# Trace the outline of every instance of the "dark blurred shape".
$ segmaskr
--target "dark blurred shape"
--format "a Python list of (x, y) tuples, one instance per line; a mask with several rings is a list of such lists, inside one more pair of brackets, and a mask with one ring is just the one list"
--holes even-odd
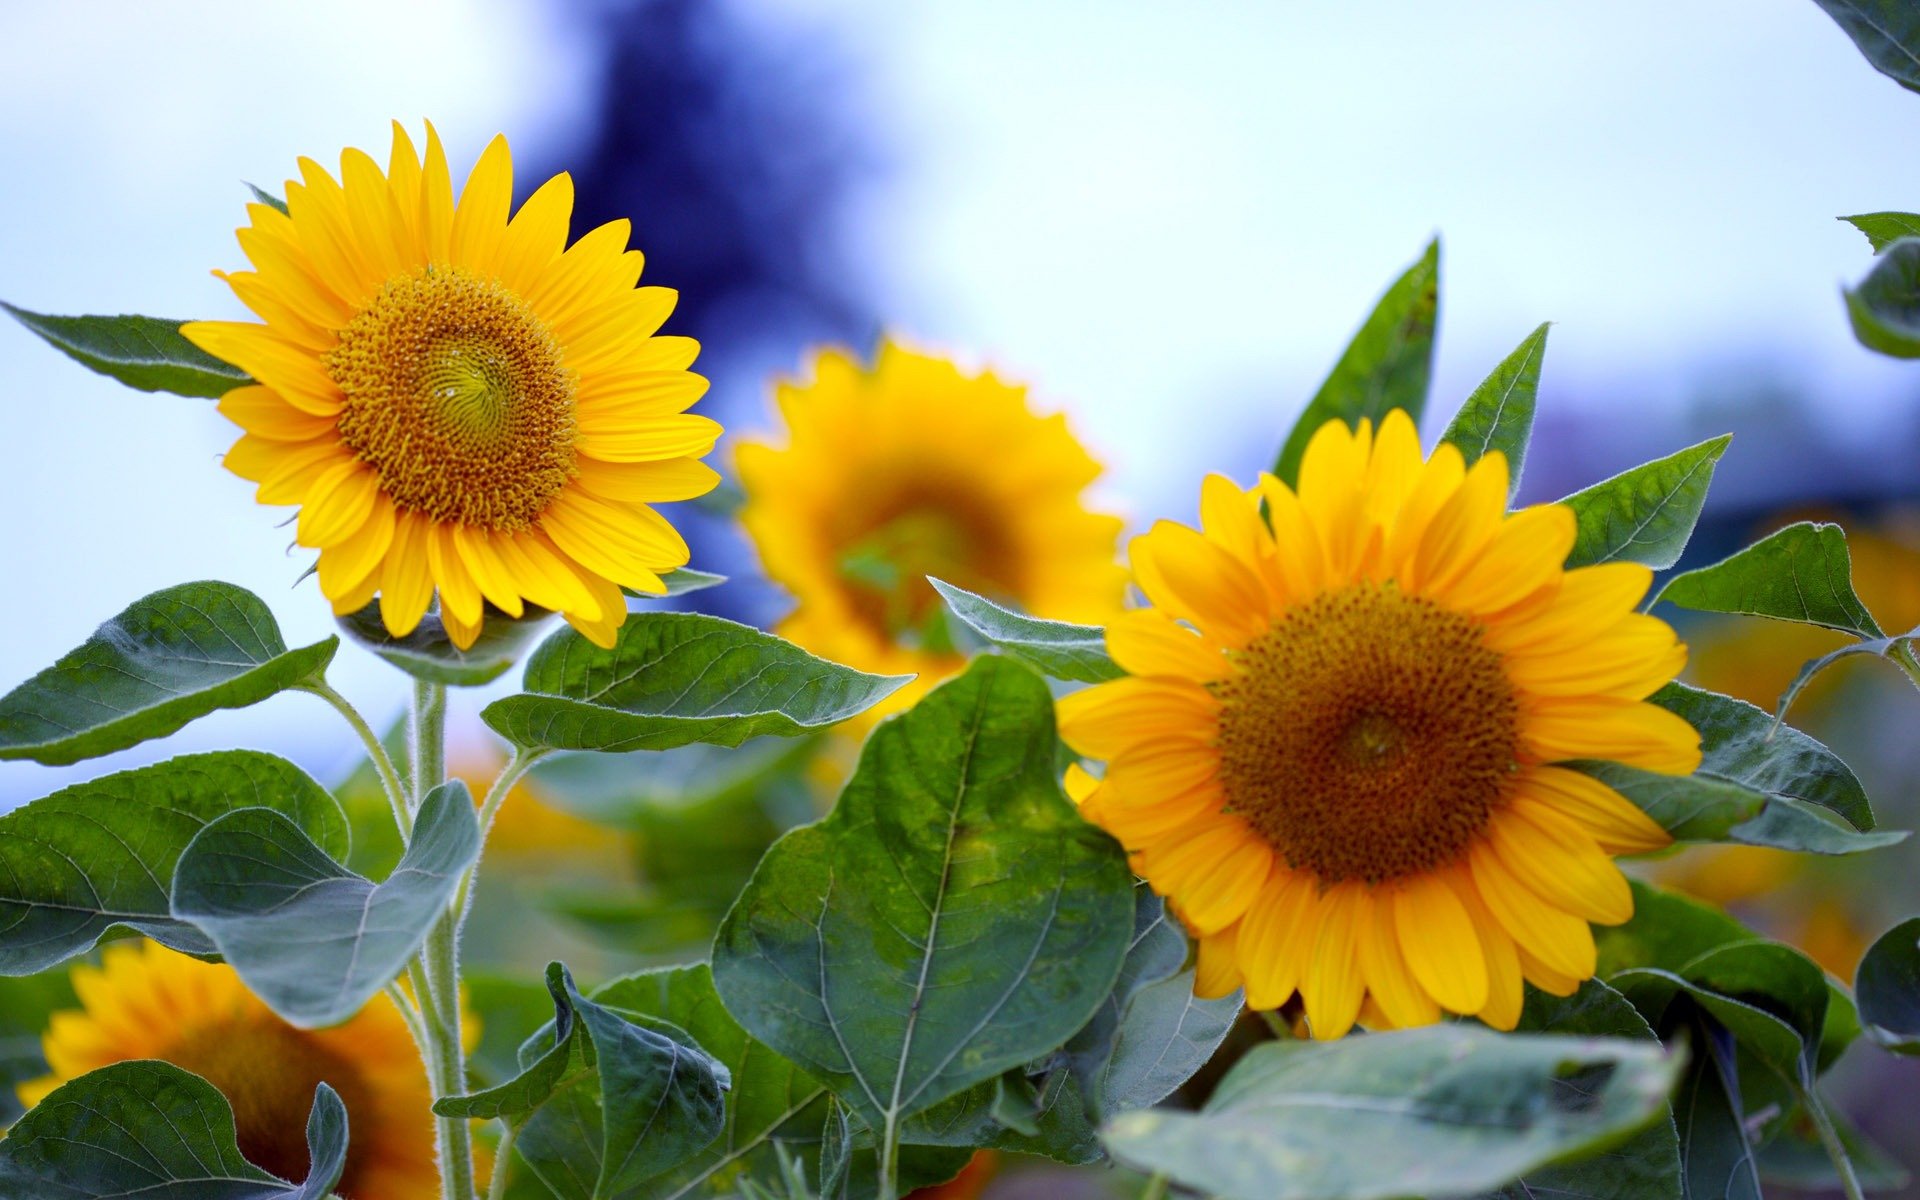
[[(695, 368), (714, 382), (701, 410), (731, 428), (764, 424), (770, 378), (796, 370), (805, 346), (822, 341), (868, 346), (878, 325), (859, 286), (868, 273), (858, 269), (840, 233), (842, 212), (854, 185), (875, 169), (869, 130), (860, 122), (859, 79), (843, 47), (824, 31), (779, 24), (740, 5), (705, 0), (615, 0), (556, 9), (566, 19), (587, 24), (602, 55), (591, 129), (568, 164), (577, 189), (576, 232), (623, 216), (633, 222), (633, 244), (647, 255), (644, 281), (678, 289), (679, 303), (664, 332), (693, 336), (703, 347)], [(703, 608), (764, 619), (768, 597), (738, 578), (751, 563), (728, 522), (681, 508), (674, 518), (694, 545), (694, 565), (734, 575), (736, 583), (695, 597)], [(723, 446), (711, 463), (730, 477), (729, 451)]]

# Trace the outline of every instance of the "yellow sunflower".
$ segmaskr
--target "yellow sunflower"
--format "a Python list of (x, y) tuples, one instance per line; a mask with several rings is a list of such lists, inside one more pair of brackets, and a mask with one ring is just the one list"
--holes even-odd
[(1510, 1029), (1520, 1014), (1523, 980), (1565, 995), (1596, 970), (1591, 923), (1618, 923), (1631, 916), (1631, 892), (1611, 856), (1666, 845), (1665, 831), (1611, 789), (1556, 762), (1599, 758), (1681, 775), (1699, 764), (1698, 735), (1680, 718), (1643, 700), (1679, 672), (1686, 654), (1667, 624), (1634, 611), (1651, 580), (1646, 567), (1620, 563), (1565, 570), (1576, 521), (1562, 505), (1507, 513), (1508, 466), (1497, 452), (1468, 467), (1449, 444), (1424, 461), (1412, 421), (1396, 410), (1378, 429), (1332, 421), (1310, 441), (1296, 491), (1267, 476), (1248, 492), (1215, 475), (1202, 488), (1200, 532), (1164, 521), (1131, 544), (1134, 581), (1152, 604), (1109, 623), (1108, 649), (1130, 676), (1065, 698), (1060, 733), (1076, 751), (1107, 763), (1102, 780), (1076, 770), (1069, 782), (1085, 813), (1128, 847), (1136, 867), (1200, 939), (1198, 989), (1216, 997), (1244, 985), (1252, 1007), (1277, 1008), (1298, 991), (1316, 1037), (1340, 1037), (1357, 1022), (1392, 1028), (1434, 1022), (1445, 1009)]
[(77, 966), (70, 977), (82, 1008), (54, 1013), (42, 1044), (52, 1074), (18, 1088), (23, 1103), (31, 1106), (66, 1081), (116, 1062), (161, 1059), (203, 1076), (227, 1097), (234, 1111), (239, 1147), (250, 1161), (285, 1180), (302, 1181), (309, 1166), (304, 1130), (317, 1083), (328, 1082), (347, 1107), (352, 1140), (337, 1193), (346, 1200), (432, 1200), (440, 1195), (429, 1080), (399, 1011), (390, 997), (377, 995), (355, 1018), (327, 1030), (300, 1030), (280, 1019), (247, 990), (231, 967), (204, 963), (153, 943), (125, 942), (107, 947), (100, 967)]
[(919, 680), (891, 696), (885, 711), (902, 709), (965, 661), (948, 641), (939, 597), (925, 581), (930, 575), (1046, 618), (1098, 622), (1120, 608), (1126, 577), (1116, 560), (1121, 520), (1089, 510), (1082, 495), (1102, 471), (1058, 415), (1036, 415), (1023, 387), (887, 340), (870, 368), (840, 350), (820, 350), (812, 364), (812, 380), (780, 384), (775, 394), (787, 431), (787, 446), (744, 443), (737, 450), (738, 477), (747, 498), (740, 515), (770, 578), (792, 592), (798, 607), (778, 626), (778, 633), (817, 654), (872, 672), (919, 674)]
[(611, 221), (566, 246), (573, 197), (570, 176), (559, 174), (536, 190), (509, 220), (513, 173), (504, 137), (488, 144), (455, 202), (443, 147), (429, 124), (424, 159), (397, 123), (387, 171), (359, 149), (344, 151), (339, 182), (315, 161), (300, 159), (301, 179), (286, 185), (286, 211), (255, 203), (238, 238), (254, 269), (222, 276), (263, 323), (195, 321), (181, 330), (193, 343), (246, 371), (257, 383), (227, 392), (218, 407), (246, 431), (224, 458), (267, 505), (299, 505), (295, 541), (318, 552), (318, 583), (338, 615), (355, 611), (379, 595), (386, 628), (397, 637), (413, 630), (437, 592), (441, 618), (462, 648), (477, 636), (488, 604), (515, 617), (529, 604), (560, 611), (586, 636), (609, 647), (627, 611), (621, 587), (660, 593), (660, 574), (688, 562), (686, 542), (651, 505), (705, 494), (718, 477), (700, 462), (721, 431), (712, 420), (685, 412), (705, 392), (706, 380), (688, 371), (698, 347), (685, 337), (655, 336), (677, 299), (669, 288), (636, 288), (643, 256), (627, 249), (629, 222)]

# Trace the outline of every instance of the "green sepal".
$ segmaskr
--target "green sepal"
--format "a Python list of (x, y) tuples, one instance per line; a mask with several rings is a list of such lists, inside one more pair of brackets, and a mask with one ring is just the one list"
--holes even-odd
[(437, 612), (424, 613), (413, 631), (399, 639), (388, 633), (383, 622), (378, 598), (363, 608), (336, 620), (349, 639), (416, 679), (454, 686), (480, 686), (504, 674), (545, 630), (553, 614), (529, 604), (519, 619), (488, 606), (481, 629), (473, 644), (464, 650), (455, 645)]

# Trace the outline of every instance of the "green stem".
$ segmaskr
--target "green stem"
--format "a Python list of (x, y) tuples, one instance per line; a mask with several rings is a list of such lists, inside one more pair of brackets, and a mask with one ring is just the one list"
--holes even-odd
[(1165, 1200), (1169, 1192), (1169, 1176), (1163, 1172), (1156, 1172), (1149, 1179), (1139, 1196), (1139, 1200)]
[[(512, 789), (543, 755), (544, 751), (516, 748), (510, 760), (490, 786), (479, 807), (478, 819), (482, 840), (482, 853), (493, 822)], [(452, 911), (457, 914), (458, 928), (462, 933), (472, 905), (472, 895), (479, 868), (477, 860), (461, 877), (452, 906)]]
[(1811, 1119), (1821, 1142), (1839, 1177), (1843, 1193), (1850, 1200), (1864, 1200), (1864, 1194), (1853, 1167), (1822, 1100), (1810, 1084), (1801, 1088), (1803, 1107)]
[(509, 1164), (515, 1139), (518, 1131), (516, 1126), (502, 1121), (503, 1131), (499, 1142), (487, 1194), (487, 1200), (504, 1200), (509, 1179)]
[(407, 800), (408, 793), (391, 758), (376, 733), (348, 700), (323, 679), (306, 686), (305, 690), (325, 701), (342, 716), (360, 738), (380, 780), (404, 843), (410, 839), (412, 822)]
[(445, 739), (446, 693), (445, 685), (415, 680), (409, 734), (412, 751), (411, 762), (413, 775), (412, 806), (416, 811), (426, 794), (445, 779)]
[(1890, 648), (1888, 657), (1904, 672), (1916, 688), (1920, 688), (1920, 658), (1916, 658), (1912, 642), (1901, 638), (1894, 640)]
[(898, 1132), (893, 1114), (889, 1113), (885, 1127), (880, 1136), (877, 1176), (878, 1200), (898, 1200), (897, 1167)]

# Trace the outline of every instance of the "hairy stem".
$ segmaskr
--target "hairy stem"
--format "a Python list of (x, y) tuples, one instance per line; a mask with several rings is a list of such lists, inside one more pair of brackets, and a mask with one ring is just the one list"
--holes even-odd
[(1813, 1123), (1819, 1138), (1839, 1177), (1843, 1193), (1850, 1200), (1864, 1200), (1863, 1192), (1851, 1162), (1827, 1111), (1824, 1102), (1815, 1092), (1810, 1083), (1801, 1089), (1803, 1106)]
[[(510, 760), (490, 786), (479, 808), (478, 821), (481, 831), (483, 849), (492, 824), (513, 787), (545, 753), (516, 748)], [(462, 875), (451, 909), (457, 915), (458, 931), (463, 932), (472, 904), (472, 895), (480, 866), (478, 861)]]
[(502, 1121), (503, 1130), (497, 1149), (486, 1200), (504, 1200), (509, 1179), (509, 1165), (514, 1142), (518, 1131), (515, 1125)]
[(407, 791), (392, 760), (377, 734), (349, 701), (323, 679), (308, 685), (303, 689), (320, 698), (336, 710), (356, 732), (369, 756), (389, 803), (403, 842), (410, 840), (412, 824)]

